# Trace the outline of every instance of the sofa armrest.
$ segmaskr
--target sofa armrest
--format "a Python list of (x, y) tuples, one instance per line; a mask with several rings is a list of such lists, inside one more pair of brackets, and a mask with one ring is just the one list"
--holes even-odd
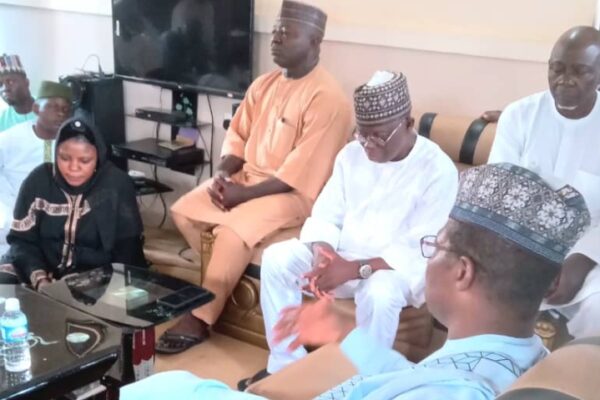
[[(600, 346), (590, 341), (583, 344), (569, 344), (553, 352), (543, 360), (523, 374), (499, 399), (506, 400), (529, 398), (584, 399), (596, 399), (600, 391), (600, 382), (597, 377), (600, 370)], [(528, 393), (532, 397), (518, 397)]]
[(357, 369), (343, 353), (338, 344), (331, 344), (322, 347), (312, 352), (302, 359), (290, 365), (278, 372), (249, 386), (248, 391), (272, 400), (304, 400), (311, 399), (344, 382), (358, 373)]

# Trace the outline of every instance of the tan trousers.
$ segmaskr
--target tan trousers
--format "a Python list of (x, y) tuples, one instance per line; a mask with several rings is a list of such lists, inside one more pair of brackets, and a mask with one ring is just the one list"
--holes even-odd
[[(205, 276), (202, 277), (203, 287), (215, 294), (215, 299), (209, 303), (192, 311), (194, 316), (210, 325), (214, 324), (223, 310), (227, 300), (243, 274), (252, 256), (253, 249), (249, 248), (235, 232), (226, 226), (218, 225), (213, 229), (214, 240), (211, 258), (205, 271)], [(190, 246), (200, 254), (202, 245), (201, 233), (209, 227), (205, 224), (196, 222), (177, 213), (172, 213), (173, 221)]]

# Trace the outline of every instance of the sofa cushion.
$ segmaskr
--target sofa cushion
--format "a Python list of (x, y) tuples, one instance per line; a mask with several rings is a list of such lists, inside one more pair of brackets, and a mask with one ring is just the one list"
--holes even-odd
[(444, 152), (456, 163), (459, 170), (465, 169), (467, 167), (485, 164), (487, 161), (495, 135), (496, 123), (488, 123), (484, 120), (478, 119), (473, 120), (468, 118), (439, 115), (432, 113), (424, 113), (419, 117), (417, 114), (418, 122), (418, 128), (419, 134), (430, 139), (439, 145)]
[[(600, 347), (597, 341), (589, 341), (585, 342), (569, 344), (553, 352), (543, 360), (529, 370), (518, 379), (500, 399), (507, 400), (526, 398), (547, 398), (545, 397), (516, 397), (526, 391), (530, 393), (542, 392), (557, 399), (569, 398), (586, 399), (597, 399), (600, 392), (600, 380), (598, 380), (598, 371), (600, 371)], [(564, 397), (557, 397), (559, 392)]]

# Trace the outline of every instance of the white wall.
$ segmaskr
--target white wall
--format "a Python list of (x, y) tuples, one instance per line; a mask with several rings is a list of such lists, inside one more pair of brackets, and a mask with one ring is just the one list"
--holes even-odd
[[(96, 54), (100, 57), (103, 67), (109, 71), (113, 71), (112, 30), (110, 17), (106, 16), (43, 9), (0, 4), (0, 53), (19, 54), (31, 80), (35, 92), (41, 80), (55, 80), (61, 75), (77, 73), (89, 54)], [(86, 68), (96, 70), (96, 60), (89, 60)]]

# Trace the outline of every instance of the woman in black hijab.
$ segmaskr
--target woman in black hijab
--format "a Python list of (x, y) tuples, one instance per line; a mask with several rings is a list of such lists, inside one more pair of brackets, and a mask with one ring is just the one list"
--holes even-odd
[(134, 185), (128, 175), (114, 166), (107, 158), (106, 147), (101, 136), (90, 125), (80, 118), (70, 118), (59, 129), (55, 151), (55, 163), (45, 163), (34, 169), (23, 183), (15, 207), (14, 220), (7, 240), (11, 247), (4, 260), (13, 265), (21, 281), (29, 283), (36, 288), (69, 274), (113, 263), (121, 263), (143, 267), (147, 266), (143, 253), (143, 228), (137, 205)]

